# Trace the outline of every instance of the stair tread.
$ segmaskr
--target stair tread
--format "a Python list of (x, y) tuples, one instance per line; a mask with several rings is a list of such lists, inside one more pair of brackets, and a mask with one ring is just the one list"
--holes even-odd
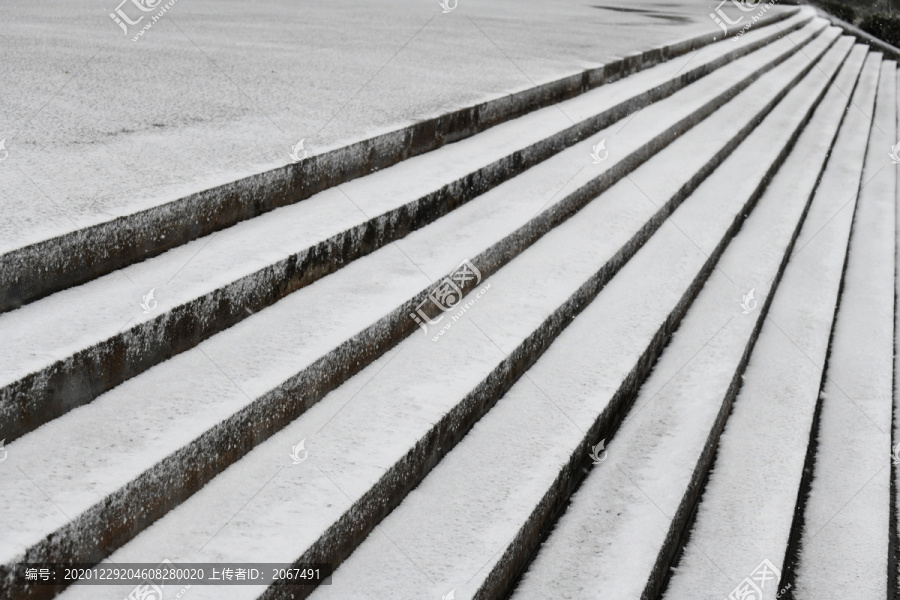
[[(861, 173), (880, 66), (880, 55), (869, 53), (843, 126), (819, 186), (825, 207), (821, 217), (807, 219), (761, 331), (718, 446), (715, 461), (704, 490), (687, 544), (668, 584), (664, 598), (698, 597), (714, 590), (726, 596), (738, 580), (750, 576), (765, 559), (782, 570), (824, 365), (852, 217), (852, 207)], [(765, 598), (774, 598), (779, 586), (770, 584), (763, 590)]]
[[(745, 174), (749, 157), (760, 155), (749, 138), (672, 216), (605, 288), (527, 373), (425, 479), (336, 572), (331, 586), (319, 587), (311, 597), (316, 599), (384, 595), (406, 598), (430, 597), (454, 588), (459, 597), (472, 597), (480, 589), (503, 554), (519, 543), (514, 538), (535, 509), (558, 483), (561, 469), (579, 448), (598, 416), (609, 409), (611, 398), (625, 380), (637, 359), (707, 257), (703, 242), (695, 242), (683, 227), (701, 213), (708, 236), (722, 235), (752, 194), (752, 189), (731, 193), (726, 201), (722, 193), (738, 173)], [(785, 137), (799, 126), (804, 112), (828, 81), (823, 72), (814, 69), (808, 79), (796, 87), (751, 136), (771, 141), (776, 131)], [(777, 236), (763, 217), (744, 224), (738, 238), (750, 238), (739, 247), (744, 251), (769, 244)], [(848, 39), (831, 54), (822, 71), (835, 71), (853, 43)], [(395, 555), (394, 544), (409, 558), (396, 561), (389, 567), (375, 557)], [(719, 329), (729, 319), (722, 312), (709, 320)], [(767, 216), (777, 213), (781, 198), (776, 193), (768, 201), (775, 205)], [(731, 298), (739, 292), (722, 277)], [(559, 574), (571, 581), (571, 568)], [(420, 572), (428, 573), (437, 585), (433, 586)], [(726, 312), (733, 314), (737, 307), (732, 301)]]
[[(293, 294), (268, 309), (168, 361), (128, 381), (83, 407), (8, 445), (11, 461), (18, 460), (27, 473), (73, 517), (249, 403), (255, 397), (291, 376), (370, 323), (371, 315), (385, 314), (422, 289), (425, 277), (395, 248), (387, 248), (352, 263), (340, 271)], [(69, 520), (16, 469), (4, 469), (0, 476), (13, 480), (0, 488), (0, 495), (9, 498), (10, 521), (27, 524), (2, 537), (0, 556), (10, 557)], [(546, 202), (545, 187), (530, 185), (543, 174), (543, 163), (477, 200), (484, 206), (507, 194), (518, 203), (529, 197), (540, 205)], [(622, 143), (633, 147), (660, 123), (659, 104), (644, 116), (635, 116), (628, 125), (629, 137)], [(583, 169), (569, 186), (592, 179), (587, 143), (553, 157)], [(464, 230), (452, 229), (445, 240), (457, 239), (457, 260), (477, 253), (486, 243)], [(630, 233), (618, 228), (624, 225), (608, 216), (611, 248), (619, 248), (653, 212), (645, 213), (635, 219)], [(432, 238), (435, 229), (424, 228), (404, 239), (404, 251), (411, 252), (413, 236), (421, 241), (419, 247), (441, 247), (443, 260), (455, 255)], [(709, 92), (708, 86), (692, 90), (695, 107)], [(64, 440), (69, 451), (64, 459), (52, 450)], [(834, 31), (829, 29), (813, 43), (825, 44)], [(444, 228), (449, 224), (442, 219), (428, 227)], [(667, 123), (685, 113), (671, 110)], [(136, 431), (127, 424), (141, 422), (144, 430)], [(102, 423), (106, 430), (102, 438), (95, 433)], [(775, 52), (794, 46), (786, 40)], [(686, 104), (683, 97), (672, 96), (677, 103)], [(488, 231), (487, 222), (482, 222), (479, 231)], [(366, 294), (366, 305), (359, 302), (360, 294)], [(304, 314), (303, 323), (297, 323), (297, 314)], [(116, 449), (98, 453), (99, 447)]]
[[(49, 373), (77, 352), (99, 347), (127, 330), (123, 343), (128, 353), (143, 353), (148, 345), (165, 344), (166, 324), (176, 308), (225, 288), (232, 303), (239, 304), (253, 291), (253, 274), (368, 220), (368, 215), (380, 215), (409, 203), (481, 166), (573, 125), (564, 113), (578, 121), (602, 112), (675, 76), (690, 63), (692, 69), (714, 62), (740, 45), (752, 44), (762, 36), (771, 36), (773, 27), (762, 29), (736, 43), (722, 43), (698, 56), (692, 64), (689, 58), (667, 62), (566, 101), (494, 127), (469, 138), (326, 191), (294, 205), (284, 207), (174, 249), (159, 256), (0, 315), (0, 386), (9, 386), (36, 372)], [(769, 57), (784, 52), (791, 42), (783, 40), (728, 65), (737, 74), (751, 72)], [(601, 168), (612, 169), (640, 136), (641, 118), (627, 124), (629, 137)], [(647, 108), (646, 122), (653, 127), (657, 118), (673, 122), (665, 107), (675, 104), (668, 98)], [(711, 93), (728, 83), (726, 75), (714, 72), (699, 82)], [(801, 43), (825, 24), (817, 19), (794, 34), (795, 42)], [(158, 303), (148, 314), (140, 306), (143, 295), (153, 289)], [(689, 114), (703, 97), (696, 86), (690, 93), (676, 97), (694, 96), (694, 104), (675, 114)], [(193, 309), (214, 322), (212, 301)], [(782, 29), (809, 17), (800, 15), (786, 21)], [(149, 332), (137, 332), (150, 321), (159, 325)], [(46, 377), (37, 379), (35, 386), (49, 385)]]
[[(741, 230), (770, 229), (771, 241), (757, 244), (751, 236), (737, 237), (730, 245), (640, 391), (631, 413), (608, 445), (608, 459), (593, 470), (578, 491), (513, 595), (514, 600), (549, 597), (606, 599), (639, 598), (654, 575), (658, 557), (676, 517), (693, 482), (702, 456), (753, 331), (772, 292), (771, 284), (805, 202), (813, 190), (849, 99), (842, 90), (852, 90), (867, 52), (867, 46), (856, 45), (808, 125)], [(755, 311), (745, 312), (738, 303), (750, 289), (755, 289)], [(813, 220), (830, 207), (814, 201), (809, 210)], [(581, 565), (575, 573), (563, 567), (573, 564)]]
[[(812, 482), (807, 500), (794, 597), (800, 599), (822, 598), (829, 594), (864, 599), (884, 598), (887, 594), (889, 545), (891, 433), (893, 400), (894, 259), (896, 250), (896, 171), (885, 149), (896, 142), (896, 62), (882, 62), (873, 123), (871, 129), (841, 295), (822, 394), (822, 404)], [(846, 548), (837, 559), (835, 547)]]
[[(417, 351), (407, 350), (394, 359), (394, 352), (380, 359), (335, 391), (280, 433), (262, 444), (214, 480), (209, 485), (113, 555), (113, 560), (122, 560), (122, 556), (144, 556), (148, 551), (148, 546), (171, 547), (173, 542), (168, 536), (165, 543), (159, 542), (156, 537), (178, 532), (180, 546), (190, 531), (193, 538), (200, 539), (210, 527), (221, 527), (221, 522), (215, 522), (215, 515), (229, 513), (228, 509), (210, 511), (206, 507), (208, 493), (217, 503), (237, 501), (215, 490), (232, 488), (235, 481), (242, 480), (248, 489), (253, 488), (249, 481), (258, 481), (257, 490), (274, 471), (288, 459), (289, 448), (305, 437), (310, 453), (324, 452), (344, 460), (352, 453), (346, 436), (329, 435), (330, 443), (318, 442), (311, 435), (333, 414), (340, 414), (324, 433), (341, 422), (343, 429), (359, 430), (372, 428), (371, 409), (357, 406), (365, 400), (378, 406), (378, 412), (387, 411), (384, 397), (399, 403), (398, 394), (410, 405), (401, 407), (412, 411), (412, 406), (423, 412), (414, 419), (399, 419), (394, 412), (384, 416), (392, 422), (404, 423), (411, 420), (424, 428), (438, 419), (442, 413), (437, 406), (422, 405), (422, 400), (405, 398), (409, 394), (423, 391), (422, 385), (408, 382), (392, 387), (385, 383), (388, 389), (376, 389), (373, 382), (341, 412), (337, 413), (340, 406), (354, 395), (358, 388), (385, 365), (388, 373), (408, 374), (410, 370), (425, 370), (437, 378), (448, 364), (456, 364), (459, 359), (443, 357), (427, 359), (435, 367), (427, 368), (421, 364), (424, 357), (446, 346), (450, 337), (446, 336), (436, 345), (422, 336), (416, 335), (400, 344), (400, 351), (410, 345), (417, 345)], [(656, 211), (657, 207), (636, 193), (632, 183), (624, 180), (602, 195), (603, 202), (593, 202), (561, 227), (588, 229), (592, 240), (609, 256)], [(742, 102), (727, 105), (707, 121), (703, 122), (637, 170), (631, 177), (640, 185), (648, 187), (658, 174), (653, 165), (665, 165), (673, 174), (678, 173), (678, 166), (691, 165), (702, 152), (684, 152), (689, 148), (698, 147), (698, 141), (740, 128), (740, 119), (752, 119), (754, 114), (747, 106), (759, 111), (765, 104), (765, 94), (760, 95), (758, 86), (741, 95)], [(503, 357), (497, 349), (483, 340), (472, 340), (457, 331), (469, 324), (455, 324), (449, 332), (462, 347), (452, 351), (454, 356), (467, 356), (441, 394), (441, 402), (452, 402), (455, 396), (448, 389), (469, 390), (483, 375), (485, 361), (495, 361)], [(523, 305), (520, 299), (512, 308), (495, 299), (503, 309), (491, 310), (492, 297), (503, 298), (502, 291), (491, 291), (477, 305), (479, 314), (494, 314), (497, 320), (515, 327), (519, 333), (493, 332), (492, 338), (507, 349), (534, 327), (530, 324), (545, 319), (547, 309)], [(395, 429), (388, 435), (392, 447), (378, 449), (379, 454), (394, 452), (392, 457), (375, 466), (368, 464), (375, 458), (367, 457), (365, 463), (358, 466), (361, 483), (343, 487), (348, 493), (360, 494), (409, 448), (410, 442), (404, 444), (395, 439), (399, 434)], [(529, 262), (527, 267), (515, 266), (528, 253), (542, 252), (537, 246), (554, 245), (553, 239), (570, 239), (572, 235), (560, 230), (554, 230), (491, 278), (489, 283), (499, 290), (502, 281), (511, 282), (534, 279), (535, 263)], [(304, 538), (293, 539), (290, 543), (296, 545), (293, 552), (282, 555), (293, 558), (320, 535), (322, 530), (346, 508), (342, 503), (327, 507), (325, 502), (315, 504), (327, 513), (315, 520), (310, 510), (302, 512)], [(524, 296), (536, 303), (540, 299), (543, 306), (555, 306), (569, 294), (564, 291), (582, 280), (577, 277), (568, 286), (560, 284), (550, 286), (544, 281), (538, 290), (529, 292), (513, 288), (510, 297)], [(545, 250), (543, 260), (532, 259), (543, 269), (552, 271), (548, 279), (556, 278), (554, 252), (548, 254)], [(772, 72), (772, 80), (785, 82), (785, 72), (795, 72), (800, 60), (785, 65), (778, 73)], [(330, 481), (318, 474), (319, 483), (309, 482), (316, 489), (328, 488)], [(438, 246), (447, 250), (447, 245), (436, 242), (432, 235), (423, 238), (431, 247)], [(427, 233), (423, 230), (405, 239), (403, 244)], [(260, 548), (260, 552), (275, 552), (279, 550), (266, 543), (267, 550)], [(825, 35), (818, 50), (823, 52), (828, 41)], [(548, 301), (541, 298), (551, 292), (556, 296)], [(250, 519), (249, 513), (242, 511), (242, 519)], [(580, 259), (567, 262), (575, 268)], [(602, 230), (610, 231), (607, 236), (597, 235)], [(682, 181), (691, 174), (680, 173)], [(177, 526), (169, 527), (164, 524), (178, 522)], [(357, 262), (365, 262), (378, 252)], [(256, 505), (250, 505), (244, 511), (250, 511)], [(404, 251), (409, 253), (413, 248), (405, 247)], [(671, 185), (678, 188), (676, 179)], [(587, 272), (597, 269), (595, 264)], [(388, 376), (382, 374), (377, 381)], [(342, 506), (337, 512), (335, 506)]]

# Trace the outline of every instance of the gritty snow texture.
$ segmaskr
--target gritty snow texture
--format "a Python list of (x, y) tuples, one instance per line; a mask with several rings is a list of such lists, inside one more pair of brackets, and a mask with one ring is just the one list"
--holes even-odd
[(443, 15), (438, 2), (394, 0), (297, 3), (280, 0), (250, 3), (203, 0), (177, 3), (135, 43), (109, 17), (117, 2), (43, 0), (5, 6), (2, 77), (4, 93), (0, 132), (10, 156), (0, 165), (1, 252), (170, 201), (200, 190), (290, 163), (290, 150), (301, 138), (313, 153), (598, 66), (634, 52), (718, 30), (708, 16), (709, 0), (629, 3), (627, 10), (611, 4), (590, 5), (572, 0), (461, 0), (454, 11)]

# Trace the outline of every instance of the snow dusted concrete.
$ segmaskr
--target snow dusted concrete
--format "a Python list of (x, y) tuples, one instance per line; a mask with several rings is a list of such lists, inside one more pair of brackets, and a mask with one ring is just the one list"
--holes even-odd
[[(723, 34), (709, 17), (708, 1), (622, 7), (555, 2), (497, 2), (441, 13), (437, 4), (327, 4), (320, 8), (257, 4), (249, 17), (241, 4), (177, 5), (136, 42), (117, 37), (121, 32), (107, 14), (64, 5), (84, 21), (81, 37), (76, 36), (79, 20), (61, 23), (66, 38), (84, 40), (72, 50), (67, 40), (64, 59), (46, 58), (52, 64), (62, 61), (69, 72), (50, 77), (56, 87), (11, 73), (11, 81), (25, 81), (9, 102), (5, 167), (0, 172), (4, 220), (0, 227), (0, 310), (6, 310), (124, 266), (342, 182), (467, 135), (489, 125), (711, 42)], [(10, 53), (26, 51), (33, 62), (33, 30), (26, 25), (18, 38), (9, 35)], [(310, 159), (293, 166), (288, 151), (302, 138)], [(8, 18), (13, 24), (53, 8), (30, 4), (32, 12)], [(794, 9), (772, 8), (762, 20), (778, 19)], [(56, 276), (37, 279), (28, 276), (37, 269)], [(309, 37), (297, 48), (298, 31)], [(485, 52), (497, 52), (491, 62), (484, 62)], [(547, 28), (549, 13), (559, 25)]]
[[(698, 112), (678, 112), (688, 120), (668, 120), (674, 134), (726, 100), (730, 92), (750, 82), (757, 72), (769, 68), (826, 24), (821, 20), (809, 25), (809, 15), (797, 15), (773, 27), (760, 27), (734, 43), (711, 46), (700, 56), (682, 56), (578, 96), (496, 126), (474, 136), (322, 192), (306, 200), (243, 223), (54, 296), (31, 303), (15, 313), (0, 314), (0, 338), (7, 340), (0, 350), (0, 414), (16, 416), (14, 425), (0, 424), (0, 437), (10, 440), (121, 383), (125, 379), (204, 340), (363, 255), (428, 224), (498, 184), (543, 161), (551, 162), (554, 154), (611, 125), (627, 113), (673, 93), (730, 60), (741, 59), (728, 74), (718, 73), (707, 81), (721, 81)], [(658, 139), (642, 149), (624, 135), (609, 135), (609, 148), (621, 157), (608, 162), (630, 169), (660, 148), (667, 135), (658, 133)], [(805, 33), (744, 61), (741, 56), (800, 27)], [(151, 288), (158, 306), (149, 318), (137, 304)], [(613, 170), (593, 187), (599, 191), (621, 174)], [(47, 326), (39, 332), (27, 325), (38, 320)], [(621, 158), (625, 148), (640, 150)]]
[[(587, 202), (614, 179), (622, 177), (653, 154), (658, 168), (672, 170), (658, 183), (650, 173), (637, 179), (654, 194), (665, 181), (675, 202), (684, 197), (719, 163), (788, 89), (813, 66), (797, 49), (816, 57), (834, 42), (837, 32), (818, 19), (784, 39), (728, 64), (675, 94), (615, 123), (580, 147), (569, 148), (400, 242), (406, 261), (390, 245), (291, 295), (262, 313), (118, 387), (81, 409), (69, 413), (13, 443), (18, 456), (29, 456), (30, 468), (46, 473), (74, 470), (80, 473), (64, 480), (44, 476), (41, 485), (66, 498), (65, 514), (79, 515), (74, 523), (53, 519), (52, 504), (30, 498), (31, 482), (22, 477), (5, 481), (5, 503), (30, 514), (2, 548), (3, 556), (12, 560), (20, 547), (32, 545), (34, 553), (61, 558), (82, 551), (84, 560), (96, 560), (97, 546), (81, 537), (84, 531), (103, 532), (104, 550), (114, 549), (192, 493), (260, 441), (278, 431), (335, 386), (416, 327), (408, 316), (425, 292), (410, 298), (424, 284), (422, 272), (410, 271), (407, 259), (436, 275), (455, 266), (446, 262), (470, 255), (486, 277)], [(672, 208), (629, 217), (627, 228), (617, 207), (626, 208), (635, 191), (624, 181), (618, 203), (596, 205), (600, 213), (584, 222), (596, 233), (593, 221), (610, 223), (608, 234), (599, 239), (610, 246), (609, 265), (562, 312), (535, 331), (521, 351), (519, 360), (533, 360), (533, 352), (591, 295), (652, 232)], [(77, 462), (87, 453), (99, 460), (67, 468), (42, 440), (65, 437), (69, 446), (87, 444), (94, 450), (69, 454)], [(485, 251), (482, 240), (501, 234), (487, 208), (497, 216), (497, 203), (514, 200), (520, 217), (506, 211), (501, 222), (523, 225)], [(770, 70), (772, 75), (709, 122), (701, 120), (760, 74)], [(616, 141), (610, 160), (593, 167), (589, 148), (605, 137)], [(378, 273), (392, 273), (391, 283), (360, 307), (358, 287), (377, 289)], [(152, 432), (165, 428), (177, 405), (180, 432), (158, 440)], [(342, 525), (329, 535), (352, 547), (360, 535)], [(514, 360), (500, 366), (495, 376), (502, 382), (522, 367)], [(111, 452), (118, 456), (119, 469), (98, 479)], [(152, 434), (135, 438), (128, 424), (141, 420)], [(441, 249), (441, 264), (423, 260), (430, 245)], [(667, 148), (669, 141), (699, 121), (703, 126)], [(397, 467), (404, 477), (417, 476), (421, 463)], [(101, 435), (87, 435), (100, 423), (120, 423)], [(333, 543), (315, 551), (328, 560), (335, 560)], [(403, 491), (390, 488), (374, 496), (381, 501)], [(476, 227), (447, 218), (467, 214)], [(383, 509), (369, 501), (362, 506), (377, 516)], [(122, 434), (133, 440), (120, 450)], [(48, 526), (61, 529), (45, 539)], [(437, 441), (430, 436), (422, 446), (429, 447)], [(628, 136), (616, 136), (627, 124)], [(171, 481), (160, 490), (159, 479)], [(431, 436), (447, 435), (439, 428)]]
[[(595, 600), (641, 597), (645, 592), (658, 593), (703, 487), (701, 479), (714, 455), (715, 443), (726, 421), (771, 300), (805, 219), (815, 224), (833, 208), (821, 199), (808, 206), (850, 98), (841, 90), (853, 90), (866, 54), (865, 46), (856, 46), (792, 151), (742, 228), (751, 232), (736, 239), (726, 251), (635, 400), (635, 406), (608, 447), (608, 460), (588, 477), (514, 594), (514, 600), (585, 597), (587, 590), (596, 589)], [(747, 312), (734, 303), (735, 290), (755, 290), (756, 310)], [(730, 573), (735, 580), (710, 597), (723, 598), (747, 573)], [(755, 134), (758, 149), (773, 137), (761, 128)], [(816, 70), (810, 75), (808, 85), (821, 85), (825, 74)], [(783, 128), (783, 121), (772, 119), (770, 127)], [(798, 85), (795, 93), (813, 95)], [(573, 571), (565, 567), (574, 564), (583, 567)], [(677, 221), (684, 227), (694, 221)]]
[[(167, 205), (1, 256), (19, 283), (4, 282), (0, 322), (0, 437), (9, 436), (0, 452), (0, 600), (122, 600), (134, 586), (43, 586), (13, 582), (14, 566), (21, 561), (240, 561), (325, 562), (336, 568), (330, 586), (192, 587), (197, 599), (394, 598), (460, 600), (512, 597), (739, 598), (759, 583), (770, 600), (782, 589), (828, 598), (832, 539), (854, 553), (841, 590), (888, 597), (896, 536), (888, 452), (894, 257), (896, 66), (805, 9), (782, 12), (733, 40), (706, 29), (576, 74), (433, 117), (348, 146), (296, 148), (314, 155), (233, 185), (177, 199)], [(837, 387), (882, 424), (877, 439), (834, 402)], [(586, 8), (562, 4), (548, 16), (580, 17)], [(622, 6), (611, 14), (666, 20)], [(149, 42), (164, 18), (132, 45)], [(519, 11), (534, 19), (535, 3)], [(573, 43), (562, 34), (553, 48)]]

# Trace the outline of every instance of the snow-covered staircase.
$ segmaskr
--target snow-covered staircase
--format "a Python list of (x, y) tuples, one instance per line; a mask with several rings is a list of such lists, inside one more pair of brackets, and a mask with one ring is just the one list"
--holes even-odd
[[(736, 39), (699, 38), (618, 64), (619, 75), (584, 82), (576, 92), (544, 93), (485, 105), (465, 137), (417, 143), (428, 150), (341, 168), (267, 205), (226, 214), (218, 225), (166, 225), (175, 242), (135, 242), (120, 256), (113, 250), (134, 223), (96, 233), (107, 257), (78, 275), (67, 257), (27, 249), (3, 262), (0, 325), (0, 432), (6, 454), (0, 468), (0, 598), (123, 598), (133, 586), (21, 586), (12, 581), (19, 562), (216, 562), (331, 563), (335, 568), (330, 586), (193, 586), (190, 598), (725, 598), (766, 560), (778, 574), (749, 580), (771, 599), (784, 587), (796, 598), (885, 598), (894, 590), (895, 466), (891, 464), (895, 327), (896, 169), (889, 154), (897, 136), (897, 67), (803, 8), (771, 16)], [(312, 157), (285, 169), (299, 179), (317, 164), (360, 158)], [(852, 549), (836, 563), (835, 546)]]

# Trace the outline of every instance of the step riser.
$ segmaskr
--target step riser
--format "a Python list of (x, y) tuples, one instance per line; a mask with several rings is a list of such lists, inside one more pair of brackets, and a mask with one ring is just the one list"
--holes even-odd
[[(641, 598), (645, 600), (661, 598), (666, 586), (672, 567), (677, 563), (682, 548), (686, 545), (703, 490), (711, 468), (718, 446), (718, 442), (742, 383), (743, 375), (758, 338), (770, 306), (788, 263), (817, 189), (827, 161), (823, 165), (815, 186), (807, 202), (800, 219), (793, 233), (785, 255), (772, 282), (771, 290), (764, 303), (760, 307), (760, 313), (731, 383), (723, 399), (723, 403), (704, 446), (704, 451), (699, 460), (688, 488), (675, 514), (664, 544), (659, 554), (651, 576)], [(778, 587), (783, 590), (784, 584)]]
[[(682, 546), (677, 566), (667, 584), (665, 597), (675, 598), (698, 593), (712, 587), (727, 590), (721, 573), (735, 581), (763, 557), (784, 571), (791, 521), (809, 440), (841, 278), (841, 268), (851, 227), (852, 209), (841, 210), (856, 192), (865, 143), (871, 104), (874, 100), (873, 61), (871, 54), (865, 61), (836, 141), (814, 204), (800, 238), (804, 246), (793, 253), (756, 344), (754, 360), (748, 364), (726, 428), (719, 437), (717, 452), (704, 484), (703, 498), (690, 522), (690, 543)], [(764, 477), (777, 461), (779, 452), (785, 460), (778, 462), (778, 477), (763, 487), (755, 486), (742, 493), (735, 485), (743, 477)], [(721, 519), (732, 519), (746, 530), (754, 529), (754, 534), (731, 542), (717, 533)], [(821, 233), (818, 252), (797, 257), (810, 240)], [(770, 598), (787, 583), (783, 580), (766, 587), (765, 598)], [(764, 407), (772, 409), (764, 421), (758, 416)], [(716, 554), (724, 556), (717, 566), (709, 562)], [(786, 396), (778, 397), (778, 389), (789, 390)], [(747, 456), (754, 456), (755, 465), (748, 464)], [(779, 433), (765, 436), (775, 428)]]
[[(566, 148), (589, 137), (629, 114), (670, 95), (748, 51), (743, 50), (737, 55), (730, 54), (702, 68), (687, 72), (679, 78), (492, 164), (450, 184), (410, 205), (399, 208), (322, 242), (307, 252), (295, 255), (118, 335), (0, 389), (0, 436), (10, 442), (76, 407), (86, 403), (130, 378), (190, 348), (276, 302), (287, 295), (337, 270), (346, 264), (435, 221), (463, 204)], [(781, 60), (768, 65), (706, 106), (691, 119), (680, 124), (655, 140), (653, 146), (622, 161), (625, 170), (609, 170), (595, 188), (599, 193), (642, 163), (666, 143), (704, 118), (766, 71), (780, 64)]]
[[(786, 599), (820, 597), (825, 586), (814, 582), (827, 572), (819, 563), (825, 536), (811, 535), (810, 531), (822, 531), (826, 526), (817, 515), (827, 498), (837, 492), (821, 486), (840, 472), (836, 463), (834, 433), (837, 428), (860, 438), (859, 448), (840, 447), (840, 462), (849, 461), (862, 470), (875, 467), (857, 462), (859, 456), (881, 454), (881, 448), (867, 440), (868, 430), (847, 419), (835, 394), (836, 388), (861, 402), (853, 409), (862, 411), (878, 429), (888, 430), (891, 425), (887, 411), (878, 411), (886, 406), (893, 390), (893, 360), (888, 366), (875, 357), (892, 356), (894, 337), (888, 338), (887, 315), (893, 327), (895, 319), (895, 289), (890, 278), (895, 273), (878, 272), (895, 259), (896, 188), (894, 176), (872, 167), (882, 164), (880, 148), (892, 145), (896, 131), (895, 64), (883, 61), (863, 173), (863, 181), (853, 215), (853, 226), (844, 259), (833, 324), (828, 341), (829, 352), (825, 361), (807, 451), (788, 543), (781, 587), (791, 586)], [(830, 573), (827, 587), (839, 595), (848, 595), (848, 589), (859, 599), (890, 597), (889, 534), (884, 539), (884, 546), (875, 541), (888, 523), (874, 525), (863, 516), (858, 506), (844, 506), (842, 517), (853, 516), (857, 526), (871, 536), (868, 544), (860, 545), (859, 533), (843, 533), (838, 538), (855, 552), (847, 558), (843, 575)], [(872, 387), (861, 393), (860, 382), (846, 375), (854, 369), (849, 348), (857, 348), (867, 344), (871, 369), (866, 376)], [(878, 498), (874, 504), (889, 503), (889, 494), (872, 493), (882, 483), (889, 489), (889, 478), (878, 471), (854, 499)], [(878, 578), (882, 585), (860, 584), (850, 573), (862, 568), (870, 568), (873, 573), (883, 573)], [(847, 480), (844, 485), (860, 485)]]
[[(455, 411), (448, 415), (375, 486), (305, 554), (295, 564), (324, 561), (336, 566), (345, 560), (384, 517), (388, 515), (403, 499), (494, 405), (537, 360), (567, 325), (588, 305), (620, 267), (635, 253), (663, 222), (755, 127), (755, 119), (685, 186), (677, 194), (607, 265), (604, 270), (587, 283), (536, 332), (508, 357), (506, 361), (459, 405)], [(715, 264), (713, 259), (694, 283), (687, 300), (675, 310), (629, 379), (627, 387), (637, 389), (670, 335)], [(779, 102), (791, 87), (811, 69), (812, 64), (759, 113), (760, 118)], [(287, 588), (272, 586), (263, 598), (270, 599), (289, 597)], [(741, 217), (728, 231), (728, 240), (740, 229)], [(762, 192), (762, 185), (744, 210), (749, 211)], [(716, 259), (726, 246), (724, 241), (712, 256)], [(625, 406), (616, 418), (617, 424), (628, 410)], [(481, 256), (474, 263), (490, 262), (489, 258)], [(511, 591), (507, 581), (506, 591), (495, 591), (500, 594)], [(567, 500), (573, 488), (563, 492)], [(513, 582), (524, 567), (515, 571)], [(585, 196), (588, 201), (597, 194), (592, 193)], [(486, 597), (495, 597), (491, 591)]]
[[(571, 498), (589, 472), (592, 465), (589, 449), (604, 439), (610, 440), (631, 407), (643, 383), (666, 344), (729, 242), (739, 230), (745, 215), (750, 212), (776, 169), (773, 168), (760, 188), (756, 191), (739, 218), (729, 230), (727, 236), (716, 249), (686, 296), (682, 300), (629, 376), (610, 403), (610, 408), (599, 417), (547, 494), (530, 517), (475, 597), (481, 599), (504, 597), (509, 595), (547, 537)], [(641, 599), (658, 598), (663, 586), (678, 547), (676, 543), (673, 550), (668, 543), (662, 554), (670, 561), (658, 570)], [(716, 438), (724, 426), (733, 399), (740, 385), (740, 376), (736, 375), (717, 421)], [(741, 364), (742, 370), (749, 359), (750, 352), (762, 326), (761, 318)], [(784, 160), (799, 135), (799, 129), (792, 139), (790, 147), (780, 154), (777, 164)], [(713, 446), (704, 453), (706, 470), (716, 452)], [(698, 484), (691, 490), (693, 503), (698, 502), (702, 485)], [(682, 536), (691, 524), (683, 516)], [(672, 535), (677, 543), (681, 535)], [(787, 265), (787, 254), (781, 268)], [(679, 520), (676, 514), (674, 527)], [(799, 235), (799, 225), (794, 236)], [(763, 310), (768, 310), (768, 300)]]
[[(29, 550), (25, 559), (31, 562), (97, 562), (128, 541), (260, 443), (287, 425), (330, 391), (361, 370), (416, 328), (409, 316), (433, 286), (278, 388), (269, 393), (165, 460), (52, 536)], [(562, 222), (631, 170), (626, 160), (615, 166), (473, 260), (485, 276), (489, 276), (554, 227)], [(640, 231), (607, 266), (591, 285), (597, 292), (671, 213), (740, 141), (734, 139)], [(525, 353), (514, 361), (507, 361), (490, 383), (494, 391), (481, 393), (481, 407), (471, 407), (479, 417), (499, 397), (538, 356)], [(634, 153), (635, 168), (701, 119), (692, 117), (684, 120)], [(428, 454), (427, 466), (414, 468), (410, 485), (414, 486), (450, 447), (441, 442), (428, 442), (422, 446), (442, 448), (441, 455)], [(555, 320), (532, 337), (546, 346), (561, 330), (561, 324)], [(356, 535), (359, 529), (349, 524), (355, 538), (339, 556), (340, 560), (327, 560), (337, 565), (365, 537)], [(404, 490), (389, 508), (375, 508), (376, 517), (366, 519), (372, 528), (406, 494)], [(701, 109), (705, 117), (725, 101), (714, 100)], [(589, 301), (582, 299), (567, 309), (580, 311)], [(33, 588), (31, 598), (40, 598), (44, 588)], [(741, 138), (750, 133), (755, 119), (741, 131)], [(759, 118), (781, 98), (781, 94), (759, 113)], [(560, 321), (565, 325), (572, 319), (569, 315)], [(733, 90), (747, 86), (738, 83)], [(478, 419), (475, 415), (466, 427)], [(438, 439), (445, 434), (435, 431)]]
[[(299, 202), (316, 193), (476, 134), (492, 126), (567, 99), (714, 42), (720, 35), (716, 32), (663, 48), (654, 49), (541, 86), (454, 112), (310, 158), (301, 162), (249, 177), (189, 196), (171, 203), (35, 244), (0, 256), (0, 272), (4, 280), (0, 290), (0, 313), (72, 286), (78, 285), (279, 207)], [(768, 14), (757, 25), (770, 24), (792, 16), (789, 12), (782, 15)], [(39, 279), (33, 273), (43, 273)]]
[[(474, 598), (484, 599), (508, 596), (565, 509), (571, 496), (578, 488), (591, 469), (590, 448), (603, 440), (611, 439), (627, 414), (653, 365), (730, 241), (739, 230), (745, 218), (752, 210), (780, 165), (784, 161), (827, 90), (826, 85), (788, 143), (774, 162), (760, 186), (756, 190), (711, 256), (685, 296), (675, 309), (611, 401), (609, 408), (600, 415), (542, 501), (536, 508)], [(740, 384), (740, 373), (746, 365), (766, 313), (762, 312), (741, 362), (740, 372), (736, 374), (717, 420), (716, 440), (722, 428)], [(656, 569), (642, 597), (646, 599), (658, 597), (672, 561)], [(679, 516), (692, 510), (682, 505), (675, 517), (670, 537), (680, 538), (689, 526), (677, 527)], [(790, 251), (801, 229), (802, 221), (796, 228), (789, 248), (780, 266), (778, 274), (779, 279), (789, 259)], [(670, 555), (673, 559), (679, 545), (668, 545), (661, 550), (659, 562), (665, 562), (663, 556)], [(707, 450), (704, 455), (706, 470), (714, 455), (715, 447)], [(695, 504), (703, 486), (692, 486)], [(772, 297), (771, 293), (762, 309), (767, 312)], [(804, 218), (809, 206), (810, 198), (804, 210)], [(674, 534), (680, 528), (681, 534)]]

